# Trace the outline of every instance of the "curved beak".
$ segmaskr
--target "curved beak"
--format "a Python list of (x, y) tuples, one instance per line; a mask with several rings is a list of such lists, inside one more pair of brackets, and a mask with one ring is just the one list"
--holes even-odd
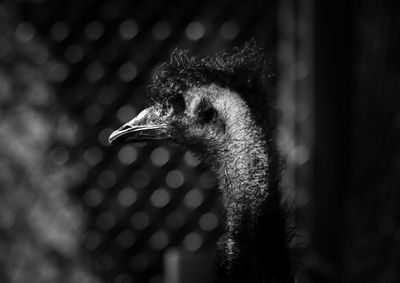
[(166, 140), (170, 138), (169, 129), (168, 125), (166, 122), (167, 115), (160, 115), (161, 111), (158, 111), (155, 107), (151, 107), (146, 109), (139, 113), (137, 117), (128, 122), (118, 129), (116, 130), (110, 135), (109, 140), (110, 144), (114, 145), (117, 144), (121, 144), (133, 142), (139, 142), (159, 140)]

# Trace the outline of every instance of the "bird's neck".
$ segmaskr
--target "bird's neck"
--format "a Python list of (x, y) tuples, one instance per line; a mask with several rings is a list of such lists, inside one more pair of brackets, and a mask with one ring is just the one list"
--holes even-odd
[(210, 147), (213, 152), (207, 155), (212, 158), (209, 162), (218, 179), (221, 190), (223, 195), (225, 207), (228, 217), (232, 214), (237, 215), (248, 214), (254, 217), (259, 217), (261, 206), (265, 206), (266, 203), (275, 203), (280, 194), (278, 181), (280, 172), (277, 172), (277, 155), (270, 138), (266, 134), (262, 127), (256, 123), (250, 110), (246, 104), (234, 92), (229, 97), (230, 101), (226, 103), (232, 106), (228, 109), (229, 113), (225, 119), (225, 138), (215, 147)]
[(224, 152), (218, 155), (218, 169), (214, 170), (219, 181), (219, 185), (222, 191), (226, 210), (228, 214), (232, 211), (236, 213), (241, 212), (245, 213), (259, 210), (259, 206), (266, 202), (271, 193), (276, 190), (269, 181), (270, 179), (270, 159), (264, 144), (260, 141), (254, 141), (255, 140), (240, 140), (232, 141), (228, 147), (230, 150)]
[(279, 175), (277, 163), (277, 157), (270, 141), (268, 141), (261, 127), (257, 126), (249, 113), (245, 115), (239, 115), (238, 119), (231, 121), (231, 125), (227, 124), (227, 130), (228, 136), (223, 145), (224, 149), (217, 152), (213, 161), (213, 170), (217, 176), (223, 197), (226, 219), (225, 234), (220, 242), (221, 262), (223, 282), (284, 282), (293, 282), (291, 274), (286, 243), (286, 220), (281, 207), (281, 195), (279, 189)]
[(259, 136), (254, 137), (249, 133), (249, 139), (232, 141), (231, 146), (232, 151), (225, 151), (220, 157), (219, 168), (215, 169), (223, 197), (226, 221), (225, 234), (219, 244), (222, 258), (223, 273), (226, 277), (224, 282), (243, 282), (244, 278), (248, 282), (292, 282), (286, 242), (286, 220), (281, 207), (281, 197), (276, 174), (279, 174), (272, 158), (269, 154), (269, 148), (265, 141)]

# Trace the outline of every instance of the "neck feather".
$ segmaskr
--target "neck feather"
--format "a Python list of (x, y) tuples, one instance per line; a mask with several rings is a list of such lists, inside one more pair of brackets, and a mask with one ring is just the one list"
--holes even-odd
[[(218, 179), (223, 198), (226, 218), (225, 234), (219, 243), (220, 249), (220, 265), (223, 282), (293, 282), (288, 257), (286, 242), (286, 220), (280, 204), (281, 200), (278, 181), (277, 158), (272, 144), (267, 140), (261, 127), (255, 124), (250, 112), (244, 102), (240, 100), (235, 102), (236, 109), (230, 109), (226, 127), (227, 136), (212, 162), (212, 168)], [(238, 99), (234, 95), (232, 99)]]

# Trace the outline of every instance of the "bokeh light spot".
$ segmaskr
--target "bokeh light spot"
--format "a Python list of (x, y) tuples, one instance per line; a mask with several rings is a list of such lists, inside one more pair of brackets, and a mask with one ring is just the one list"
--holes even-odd
[(205, 28), (203, 24), (202, 23), (197, 21), (192, 21), (194, 22), (189, 23), (185, 30), (185, 31), (187, 38), (193, 41), (196, 41), (203, 37), (205, 32)]
[(118, 157), (120, 162), (125, 165), (129, 165), (133, 163), (137, 158), (137, 151), (135, 147), (131, 145), (126, 145), (120, 149), (118, 153)]
[(201, 246), (203, 242), (201, 235), (195, 232), (191, 232), (193, 233), (189, 233), (183, 240), (183, 244), (186, 249), (193, 252), (199, 249)]
[(193, 152), (189, 151), (186, 151), (185, 155), (184, 153), (184, 159), (185, 163), (189, 166), (194, 167), (198, 166), (201, 162), (200, 159), (195, 156)]
[(121, 65), (118, 72), (119, 76), (122, 81), (128, 82), (134, 79), (137, 75), (137, 68), (135, 64), (131, 62), (128, 62)]
[(310, 156), (310, 153), (308, 147), (304, 145), (300, 145), (294, 148), (293, 148), (289, 155), (289, 158), (290, 160), (298, 165), (301, 165), (305, 163), (309, 160)]
[(192, 190), (191, 190), (185, 195), (184, 200), (185, 205), (189, 208), (194, 209), (201, 205), (204, 199), (203, 194), (198, 189), (194, 189)]
[(168, 203), (170, 199), (169, 193), (164, 189), (161, 188), (154, 191), (151, 196), (151, 201), (154, 206), (159, 208), (163, 207), (168, 204)]
[(185, 181), (183, 173), (179, 170), (171, 170), (167, 175), (165, 180), (167, 185), (172, 188), (177, 188), (183, 185), (184, 181)]
[(215, 229), (218, 225), (218, 220), (217, 216), (213, 213), (209, 212), (207, 212), (200, 217), (199, 222), (200, 227), (205, 231), (211, 231)]
[(156, 166), (162, 166), (166, 164), (169, 160), (170, 158), (170, 154), (168, 150), (164, 147), (159, 147), (155, 149), (154, 149), (150, 156), (152, 163)]
[(119, 109), (117, 113), (118, 120), (122, 123), (125, 123), (129, 121), (135, 117), (137, 112), (135, 108), (131, 105), (130, 104), (126, 104)]
[(132, 20), (127, 20), (120, 24), (119, 31), (121, 38), (122, 38), (126, 40), (129, 40), (133, 38), (137, 35), (139, 29), (138, 28), (137, 24)]
[(132, 188), (130, 187), (126, 187), (119, 192), (118, 197), (118, 202), (123, 206), (128, 207), (132, 205), (136, 200), (137, 199), (137, 195), (136, 191)]

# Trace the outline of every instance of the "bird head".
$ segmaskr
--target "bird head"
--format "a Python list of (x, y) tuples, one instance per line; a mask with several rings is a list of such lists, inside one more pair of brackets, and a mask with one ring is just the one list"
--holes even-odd
[(229, 111), (230, 106), (229, 101), (225, 96), (232, 96), (229, 91), (215, 85), (196, 87), (187, 90), (184, 95), (175, 95), (161, 103), (156, 102), (142, 111), (134, 118), (112, 133), (109, 139), (111, 144), (118, 144), (158, 140), (163, 140), (170, 141), (192, 147), (214, 146), (224, 139), (225, 132), (226, 120), (230, 118), (225, 116), (228, 113), (232, 114), (236, 111)]
[(242, 49), (236, 48), (229, 52), (224, 51), (215, 55), (200, 58), (191, 56), (184, 50), (175, 50), (168, 61), (160, 65), (153, 75), (153, 81), (150, 87), (150, 106), (141, 112), (134, 118), (112, 133), (110, 137), (110, 144), (116, 144), (157, 140), (165, 140), (183, 144), (196, 151), (223, 148), (223, 144), (231, 134), (227, 133), (247, 118), (260, 123), (271, 121), (265, 114), (273, 113), (269, 108), (269, 95), (267, 96), (266, 82), (270, 79), (272, 73), (267, 70), (268, 65), (263, 49), (254, 42), (248, 42)]

